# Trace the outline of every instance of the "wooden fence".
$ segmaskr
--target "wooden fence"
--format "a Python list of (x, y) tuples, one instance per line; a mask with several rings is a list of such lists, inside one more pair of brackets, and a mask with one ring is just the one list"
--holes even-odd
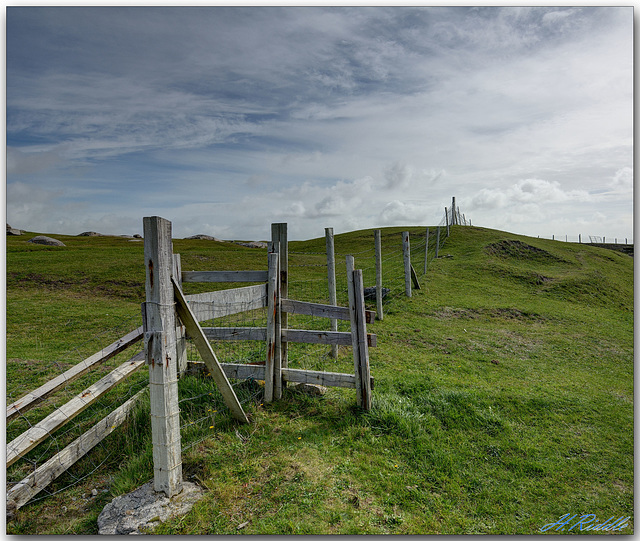
[[(186, 358), (186, 342), (179, 337), (185, 336), (192, 339), (204, 362), (206, 369), (212, 376), (234, 418), (240, 422), (249, 421), (228, 380), (252, 378), (265, 381), (265, 403), (280, 399), (287, 383), (308, 383), (356, 389), (357, 404), (366, 410), (371, 408), (372, 379), (370, 374), (368, 348), (376, 345), (376, 336), (367, 333), (366, 324), (374, 321), (376, 313), (365, 310), (362, 271), (353, 267), (353, 257), (347, 256), (349, 308), (288, 299), (288, 257), (287, 224), (272, 224), (272, 240), (269, 244), (267, 270), (181, 272), (179, 256), (172, 253), (171, 222), (159, 217), (144, 218), (145, 262), (147, 273), (145, 306), (143, 310), (145, 348), (150, 377), (150, 391), (154, 461), (154, 488), (170, 497), (182, 489), (177, 377), (186, 367), (178, 361)], [(291, 342), (352, 345), (355, 371), (349, 374), (288, 368), (287, 344)], [(220, 363), (208, 340), (266, 340), (266, 357), (264, 365), (229, 363)], [(201, 327), (200, 322), (224, 315), (267, 307), (267, 327)], [(288, 329), (288, 315), (300, 314), (351, 321), (351, 332)], [(228, 290), (186, 295), (182, 292), (182, 284), (189, 282), (262, 282), (258, 285)]]

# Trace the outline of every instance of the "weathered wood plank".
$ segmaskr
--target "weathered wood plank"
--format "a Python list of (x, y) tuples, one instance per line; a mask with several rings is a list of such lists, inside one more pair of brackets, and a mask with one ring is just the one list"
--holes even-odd
[(268, 279), (268, 271), (182, 271), (182, 282), (266, 282)]
[(372, 406), (368, 344), (364, 314), (365, 310), (364, 303), (364, 291), (362, 274), (362, 270), (358, 269), (353, 271), (353, 283), (358, 340), (358, 362), (355, 366), (356, 381), (358, 381), (361, 394), (361, 407), (366, 411), (370, 410)]
[[(181, 326), (179, 319), (175, 317), (176, 321), (176, 341), (177, 369), (179, 378), (183, 374), (186, 369), (187, 363), (187, 347), (186, 330), (182, 324)], [(172, 274), (176, 279), (180, 287), (182, 287), (181, 278), (181, 258), (180, 254), (173, 254), (173, 270)]]
[(171, 222), (158, 216), (143, 217), (145, 277), (146, 300), (144, 305), (145, 349), (149, 375), (151, 431), (153, 450), (154, 478), (154, 489), (158, 492), (163, 492), (170, 498), (181, 491), (183, 487), (181, 453), (181, 442), (178, 398), (178, 383), (176, 325), (172, 279), (174, 265)]
[(262, 284), (225, 290), (188, 295), (184, 295), (192, 312), (198, 321), (204, 321), (235, 314), (251, 310), (263, 308), (267, 306), (267, 284)]
[[(329, 290), (329, 304), (333, 306), (337, 306), (337, 296), (335, 270), (335, 248), (333, 228), (325, 228), (325, 238), (327, 262), (328, 290)], [(330, 355), (333, 359), (338, 357), (338, 345), (332, 345)], [(332, 331), (338, 331), (338, 323), (336, 318), (331, 318), (330, 325)]]
[(416, 272), (412, 265), (410, 265), (411, 278), (415, 289), (421, 289)]
[[(285, 381), (296, 383), (307, 383), (320, 385), (355, 389), (355, 374), (350, 374), (294, 369), (287, 368), (282, 370), (282, 375)], [(228, 378), (233, 379), (245, 379), (252, 378), (258, 380), (264, 380), (265, 372), (265, 365), (226, 363), (220, 363)], [(194, 372), (207, 373), (206, 367), (203, 362), (195, 362), (189, 361), (189, 369)], [(374, 385), (374, 378), (370, 377), (371, 389)]]
[(270, 243), (271, 249), (268, 254), (268, 267), (269, 271), (268, 290), (267, 326), (265, 334), (266, 345), (267, 351), (265, 369), (265, 392), (264, 401), (268, 403), (273, 401), (275, 381), (277, 341), (276, 337), (280, 338), (277, 328), (279, 328), (280, 315), (281, 313), (279, 289), (279, 256), (277, 251), (273, 251), (273, 243)]
[[(294, 383), (305, 383), (321, 385), (329, 387), (338, 387), (355, 389), (356, 385), (355, 374), (325, 372), (295, 369), (283, 369), (283, 377), (286, 381)], [(372, 376), (369, 383), (373, 389), (374, 380)]]
[(176, 282), (172, 278), (176, 305), (176, 310), (179, 316), (193, 340), (200, 354), (207, 366), (222, 395), (226, 405), (230, 410), (233, 417), (242, 422), (248, 423), (249, 421), (215, 354), (194, 315), (191, 311), (183, 294)]
[[(314, 344), (337, 345), (352, 346), (352, 337), (351, 332), (328, 331), (316, 330), (282, 329), (282, 342), (307, 343)], [(375, 334), (367, 334), (367, 341), (370, 347), (375, 347), (377, 343), (377, 338)]]
[[(288, 240), (287, 223), (271, 223), (272, 240), (274, 249), (278, 254), (278, 262), (279, 274), (278, 299), (288, 298)], [(276, 356), (274, 366), (274, 399), (279, 400), (282, 396), (283, 389), (286, 385), (282, 378), (280, 370), (288, 366), (288, 348), (286, 343), (280, 340), (281, 335), (280, 330), (288, 328), (288, 314), (280, 310), (276, 328)]]
[(110, 434), (123, 423), (129, 412), (135, 405), (145, 389), (143, 389), (115, 410), (105, 417), (90, 429), (11, 488), (7, 493), (7, 505), (15, 504), (16, 508), (20, 508), (85, 455), (96, 445)]
[(263, 327), (202, 327), (202, 331), (208, 340), (246, 340), (265, 341), (267, 338), (267, 328)]
[[(349, 321), (350, 317), (349, 308), (309, 302), (286, 299), (282, 299), (281, 305), (283, 312), (299, 315), (309, 315), (319, 317), (337, 319)], [(367, 323), (374, 323), (376, 316), (376, 311), (366, 311), (365, 315)]]
[(44, 419), (7, 444), (6, 462), (7, 468), (43, 441), (58, 429), (74, 418), (92, 404), (102, 395), (139, 369), (144, 365), (144, 352), (140, 352), (81, 393), (53, 412)]
[(7, 407), (6, 417), (7, 421), (14, 419), (18, 415), (27, 411), (49, 396), (63, 386), (77, 379), (83, 375), (93, 367), (111, 358), (143, 338), (142, 326), (122, 337), (100, 351), (94, 354), (40, 387), (24, 396)]

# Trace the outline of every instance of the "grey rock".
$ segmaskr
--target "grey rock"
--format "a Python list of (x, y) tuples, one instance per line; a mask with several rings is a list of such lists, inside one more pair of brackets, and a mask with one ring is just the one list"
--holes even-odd
[(144, 534), (153, 530), (158, 523), (164, 522), (170, 518), (188, 513), (196, 502), (204, 496), (204, 492), (199, 486), (189, 482), (183, 482), (183, 491), (169, 499), (163, 492), (156, 492), (153, 488), (153, 480), (130, 493), (117, 497), (104, 507), (97, 520), (100, 535)]
[(77, 236), (103, 236), (102, 234), (92, 231), (88, 231), (80, 234)]
[(319, 385), (303, 383), (301, 383), (294, 386), (294, 390), (308, 394), (312, 396), (323, 396), (327, 392), (327, 388), (323, 386)]
[(143, 237), (139, 234), (135, 234), (134, 233), (133, 238), (139, 239), (142, 239)]
[(267, 245), (268, 246), (266, 242), (259, 242), (255, 241), (245, 242), (237, 241), (239, 242), (235, 242), (235, 244), (246, 247), (253, 248), (267, 248)]
[(66, 245), (60, 241), (46, 236), (41, 235), (34, 237), (27, 242), (51, 246), (59, 246), (64, 247)]
[(8, 224), (6, 224), (7, 231), (6, 234), (10, 236), (18, 236), (23, 234), (23, 232), (21, 230), (13, 228)]
[[(367, 300), (376, 300), (377, 294), (377, 288), (375, 287), (367, 287), (363, 289), (364, 297)], [(384, 299), (390, 291), (390, 289), (388, 288), (384, 288), (383, 286), (382, 291), (382, 298)]]
[(199, 235), (195, 235), (190, 237), (187, 237), (188, 240), (208, 240), (212, 241), (223, 242), (219, 239), (211, 236), (200, 234)]

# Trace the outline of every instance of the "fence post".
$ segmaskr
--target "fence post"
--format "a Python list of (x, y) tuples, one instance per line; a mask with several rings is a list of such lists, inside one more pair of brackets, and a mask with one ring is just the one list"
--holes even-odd
[[(333, 306), (337, 306), (336, 278), (335, 275), (335, 258), (334, 239), (333, 228), (325, 228), (327, 264), (329, 299), (329, 304)], [(338, 345), (331, 345), (330, 357), (334, 358), (338, 358)], [(331, 330), (336, 332), (338, 328), (337, 319), (332, 318), (330, 321)]]
[(579, 242), (581, 245), (581, 234), (579, 234)]
[(171, 221), (155, 216), (143, 218), (144, 234), (144, 253), (146, 273), (145, 333), (144, 337), (146, 360), (149, 367), (149, 380), (154, 471), (154, 489), (171, 497), (182, 490), (182, 471), (177, 376), (177, 368), (175, 360), (176, 334), (176, 324), (173, 287), (171, 281), (173, 265), (171, 233)]
[(281, 316), (280, 305), (280, 293), (278, 277), (278, 259), (277, 244), (271, 242), (271, 249), (268, 255), (268, 285), (267, 289), (268, 301), (267, 324), (267, 356), (265, 364), (265, 388), (264, 401), (267, 403), (273, 402), (274, 388), (277, 373), (280, 378), (281, 374), (279, 363), (280, 359), (278, 355), (280, 349), (278, 345), (281, 334), (279, 321)]
[(435, 257), (437, 260), (439, 252), (440, 234), (440, 226), (438, 226), (437, 229), (436, 242), (435, 253)]
[[(279, 263), (280, 285), (280, 292), (281, 298), (288, 299), (288, 252), (287, 223), (275, 223), (271, 225), (272, 229), (272, 241), (279, 244), (278, 251), (279, 255), (278, 259)], [(287, 343), (280, 340), (279, 359), (275, 363), (274, 386), (274, 399), (279, 400), (282, 396), (282, 390), (286, 385), (278, 371), (278, 367), (283, 368), (288, 368), (288, 358)], [(288, 329), (288, 313), (281, 313), (280, 323), (281, 329)], [(276, 337), (276, 341), (279, 341), (278, 335), (282, 336), (280, 331)]]
[(351, 328), (356, 386), (357, 404), (366, 411), (370, 410), (372, 404), (368, 347), (365, 318), (364, 295), (362, 276), (362, 269), (354, 270), (354, 261), (353, 256), (347, 256), (346, 260), (351, 324)]
[(426, 274), (427, 270), (428, 257), (428, 253), (429, 233), (429, 227), (426, 228), (425, 249), (424, 270), (424, 274)]
[(450, 223), (448, 211), (446, 206), (445, 208), (445, 218), (446, 230), (447, 238), (449, 235)]
[[(452, 225), (456, 225), (456, 210), (455, 197), (452, 197), (451, 212), (451, 217), (450, 224)], [(449, 236), (449, 231), (447, 231), (447, 236)]]
[(412, 297), (411, 286), (411, 269), (410, 250), (409, 231), (402, 232), (403, 242), (403, 253), (404, 265), (405, 287), (405, 292), (407, 297)]
[(377, 319), (382, 321), (384, 316), (383, 311), (383, 306), (382, 302), (383, 298), (382, 275), (382, 261), (381, 238), (381, 230), (378, 229), (374, 231), (376, 267), (376, 297)]
[[(176, 345), (177, 363), (178, 377), (182, 376), (185, 372), (187, 368), (187, 347), (186, 330), (178, 318), (176, 318)], [(180, 254), (173, 254), (173, 275), (175, 280), (181, 288), (182, 287), (181, 268), (181, 258)]]

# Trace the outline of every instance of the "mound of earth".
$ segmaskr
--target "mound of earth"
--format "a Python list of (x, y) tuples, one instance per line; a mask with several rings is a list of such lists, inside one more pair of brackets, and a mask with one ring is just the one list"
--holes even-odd
[(561, 262), (563, 260), (544, 250), (530, 245), (518, 240), (508, 240), (507, 239), (491, 244), (486, 247), (486, 251), (490, 254), (503, 258), (513, 258), (521, 260), (529, 260), (543, 262)]
[(65, 247), (66, 245), (60, 241), (46, 236), (41, 235), (34, 237), (27, 242), (51, 246), (56, 246)]

